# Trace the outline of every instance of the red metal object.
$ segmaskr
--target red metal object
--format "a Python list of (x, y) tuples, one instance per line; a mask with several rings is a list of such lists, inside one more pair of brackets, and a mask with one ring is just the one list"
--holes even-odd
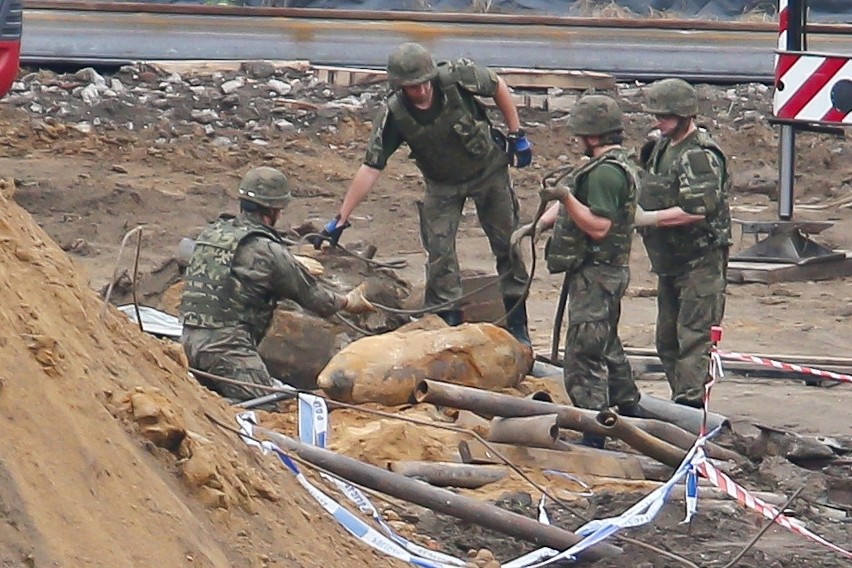
[(714, 344), (719, 342), (722, 340), (723, 332), (723, 328), (720, 326), (712, 326), (710, 332), (711, 340)]
[(8, 92), (17, 75), (20, 57), (22, 20), (22, 5), (21, 0), (0, 0), (0, 97), (5, 96)]

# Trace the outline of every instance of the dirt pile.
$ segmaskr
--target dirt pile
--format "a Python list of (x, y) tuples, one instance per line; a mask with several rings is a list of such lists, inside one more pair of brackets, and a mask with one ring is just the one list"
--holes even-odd
[(205, 411), (228, 423), (233, 419), (220, 400), (187, 377), (173, 346), (143, 334), (114, 309), (100, 319), (102, 305), (67, 257), (19, 206), (4, 197), (0, 201), (0, 296), (4, 331), (0, 340), (0, 421), (3, 433), (0, 451), (0, 558), (4, 565), (51, 566), (215, 566), (219, 567), (383, 565), (383, 561), (351, 542), (275, 463), (261, 458), (233, 437), (214, 427), (204, 416)]

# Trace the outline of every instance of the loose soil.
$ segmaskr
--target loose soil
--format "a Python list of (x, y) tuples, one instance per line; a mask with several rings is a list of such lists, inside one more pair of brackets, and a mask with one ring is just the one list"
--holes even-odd
[[(0, 449), (0, 559), (8, 566), (389, 566), (398, 564), (370, 552), (336, 527), (285, 471), (208, 422), (206, 412), (227, 423), (232, 413), (220, 398), (188, 379), (178, 346), (143, 334), (114, 309), (103, 312), (98, 295), (120, 271), (132, 274), (134, 238), (116, 261), (126, 231), (144, 224), (138, 270), (147, 286), (144, 302), (154, 306), (173, 279), (173, 262), (180, 237), (193, 237), (220, 212), (236, 210), (232, 189), (252, 165), (272, 165), (292, 176), (295, 197), (281, 224), (284, 229), (320, 223), (335, 213), (363, 152), (379, 87), (332, 87), (313, 81), (305, 70), (278, 72), (279, 79), (299, 82), (274, 113), (262, 105), (270, 96), (242, 89), (222, 109), (221, 82), (241, 73), (177, 77), (147, 67), (116, 73), (126, 88), (138, 90), (133, 106), (107, 98), (93, 104), (59, 105), (90, 80), (44, 72), (28, 77), (0, 109), (2, 200), (0, 207), (0, 296), (6, 331), (0, 339), (0, 417), (4, 433)], [(847, 357), (852, 339), (852, 299), (846, 279), (730, 286), (722, 347), (741, 352)], [(726, 88), (701, 86), (702, 118), (731, 157), (734, 217), (749, 220), (776, 219), (777, 131), (767, 123), (771, 93), (758, 84)], [(730, 377), (714, 390), (714, 410), (730, 415), (738, 435), (753, 435), (755, 422), (807, 434), (849, 438), (850, 389), (812, 387), (793, 381)], [(405, 258), (409, 266), (397, 273), (416, 287), (422, 283), (424, 262), (414, 202), (424, 190), (419, 175), (401, 150), (354, 217), (343, 243), (378, 246), (378, 258)], [(818, 239), (837, 249), (852, 250), (852, 210), (840, 202), (852, 192), (852, 145), (825, 135), (801, 135), (798, 142), (796, 204), (825, 205), (823, 209), (796, 209), (796, 219), (836, 222)], [(652, 526), (631, 531), (629, 535), (685, 556), (701, 566), (722, 566), (758, 531), (762, 519), (731, 504), (709, 503), (690, 528), (682, 525), (682, 504), (671, 504)], [(346, 411), (332, 412), (332, 448), (378, 465), (393, 459), (452, 460), (459, 435)], [(458, 555), (486, 548), (505, 561), (531, 548), (527, 545), (390, 499), (384, 506), (399, 531)], [(565, 128), (564, 112), (520, 111), (534, 146), (535, 165), (512, 173), (524, 221), (536, 210), (538, 179), (547, 171), (577, 159), (577, 147)], [(773, 459), (733, 474), (750, 488), (789, 494), (808, 480), (814, 490), (792, 507), (814, 530), (840, 546), (852, 547), (848, 520), (831, 520), (814, 505), (823, 479), (784, 460)], [(637, 240), (631, 262), (632, 283), (624, 302), (621, 336), (628, 347), (652, 347), (655, 310), (654, 283), (642, 245)], [(743, 566), (845, 566), (841, 557), (782, 529), (772, 529), (745, 558)], [(619, 513), (649, 490), (595, 482), (595, 497), (575, 497), (576, 484), (530, 472), (589, 518)], [(537, 270), (529, 304), (532, 337), (538, 353), (549, 351), (551, 323), (561, 279)], [(467, 274), (489, 274), (493, 269), (486, 241), (470, 207), (465, 212), (457, 245)], [(517, 476), (498, 486), (468, 493), (534, 516), (539, 494)], [(638, 147), (653, 124), (639, 110), (640, 86), (621, 85), (629, 145)], [(631, 566), (674, 566), (673, 561), (627, 544)], [(263, 414), (263, 422), (293, 433), (292, 406), (282, 405), (283, 414)], [(140, 103), (140, 92), (166, 93), (165, 83), (174, 89), (167, 106)], [(667, 397), (666, 383), (651, 375), (640, 382), (641, 390)], [(561, 508), (551, 508), (553, 522), (572, 529), (581, 524)], [(208, 122), (192, 110), (220, 108), (219, 120)], [(399, 412), (433, 418), (433, 413), (417, 407)], [(737, 231), (734, 253), (751, 243)]]

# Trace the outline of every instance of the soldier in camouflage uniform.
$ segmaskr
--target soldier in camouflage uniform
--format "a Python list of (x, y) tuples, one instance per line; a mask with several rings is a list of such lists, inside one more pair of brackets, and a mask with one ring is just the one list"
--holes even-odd
[[(463, 315), (454, 303), (462, 293), (456, 249), (456, 236), (464, 203), (469, 198), (474, 201), (478, 217), (496, 260), (505, 307), (509, 313), (507, 328), (520, 341), (529, 345), (524, 291), (528, 273), (520, 256), (511, 254), (509, 240), (518, 220), (518, 203), (511, 184), (508, 166), (525, 167), (531, 162), (531, 150), (506, 83), (492, 71), (466, 60), (436, 64), (427, 50), (413, 42), (398, 47), (388, 58), (388, 78), (392, 92), (375, 119), (365, 159), (350, 185), (338, 215), (326, 225), (323, 234), (334, 243), (348, 224), (347, 219), (376, 183), (390, 156), (405, 142), (425, 179), (426, 189), (420, 208), (421, 237), (428, 256), (426, 271), (425, 308), (435, 307), (448, 324), (458, 325)], [(509, 129), (508, 139), (492, 128), (485, 109), (475, 96), (493, 98)]]
[(671, 388), (673, 401), (701, 408), (708, 369), (711, 345), (710, 328), (722, 321), (725, 305), (726, 269), (731, 238), (731, 225), (728, 198), (730, 183), (726, 156), (705, 130), (696, 126), (695, 119), (698, 112), (697, 96), (693, 87), (680, 79), (666, 79), (649, 86), (645, 111), (655, 115), (661, 138), (643, 150), (645, 172), (637, 203), (653, 218), (649, 225), (640, 229), (653, 271), (658, 275), (656, 346)]
[[(616, 405), (621, 414), (636, 415), (640, 396), (618, 334), (622, 298), (629, 283), (629, 259), (639, 172), (621, 145), (623, 138), (622, 112), (614, 99), (604, 95), (589, 95), (580, 99), (572, 110), (568, 123), (570, 131), (579, 137), (590, 160), (574, 171), (565, 184), (540, 190), (542, 201), (556, 200), (560, 203), (549, 208), (539, 221), (538, 232), (553, 226), (554, 232), (546, 247), (547, 267), (552, 272), (567, 272), (569, 289), (569, 319), (564, 358), (564, 377), (567, 392), (576, 407), (601, 411)], [(603, 448), (604, 438), (585, 434), (583, 440), (586, 445)], [(518, 230), (531, 234), (535, 227), (526, 226)]]
[[(265, 386), (280, 386), (279, 382), (271, 377), (256, 348), (267, 331), (279, 300), (289, 299), (323, 317), (341, 310), (358, 313), (374, 309), (364, 297), (360, 286), (344, 297), (321, 287), (292, 256), (273, 227), (283, 209), (291, 199), (288, 180), (280, 171), (268, 167), (259, 167), (247, 172), (239, 186), (240, 215), (223, 215), (200, 234), (184, 276), (185, 286), (180, 307), (183, 326), (182, 342), (191, 367), (217, 375)], [(260, 389), (201, 381), (224, 396), (239, 400), (252, 399), (269, 393)]]

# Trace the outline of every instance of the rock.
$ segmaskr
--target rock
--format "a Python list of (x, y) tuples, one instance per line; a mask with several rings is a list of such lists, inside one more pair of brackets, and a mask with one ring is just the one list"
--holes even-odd
[(203, 124), (209, 124), (219, 119), (219, 117), (216, 112), (211, 109), (206, 109), (202, 110), (191, 110), (191, 116), (194, 121)]
[(16, 185), (15, 180), (12, 176), (7, 178), (0, 178), (0, 197), (7, 199), (11, 199), (14, 195), (16, 190)]
[(232, 109), (236, 107), (240, 104), (240, 98), (238, 94), (234, 93), (224, 97), (220, 100), (220, 104), (223, 108)]
[(84, 102), (89, 105), (93, 105), (100, 100), (99, 93), (97, 87), (93, 84), (89, 84), (81, 90), (80, 95)]
[(317, 385), (334, 399), (353, 403), (376, 402), (389, 406), (411, 403), (417, 380), (429, 379), (488, 389), (498, 389), (516, 386), (532, 365), (532, 351), (521, 345), (505, 330), (490, 323), (477, 324), (466, 324), (434, 330), (410, 330), (403, 328), (390, 333), (358, 339), (333, 357), (319, 375)]
[(186, 429), (180, 416), (172, 409), (170, 401), (161, 394), (158, 389), (138, 389), (140, 390), (129, 397), (130, 413), (135, 422), (139, 425), (142, 435), (158, 446), (166, 449), (175, 453), (186, 436)]
[(88, 67), (80, 70), (73, 74), (74, 76), (81, 81), (93, 84), (96, 86), (105, 86), (106, 82), (105, 78), (92, 68)]
[(284, 96), (288, 94), (292, 91), (292, 86), (287, 82), (276, 79), (271, 79), (266, 83), (273, 91), (279, 95)]
[(245, 85), (245, 81), (241, 78), (225, 81), (220, 87), (221, 91), (226, 95), (234, 93)]
[(240, 66), (240, 72), (251, 78), (258, 79), (265, 79), (275, 75), (275, 68), (272, 63), (265, 61), (252, 61), (250, 62), (243, 62)]
[(84, 134), (89, 134), (93, 131), (92, 125), (86, 122), (81, 122), (70, 126), (74, 129)]
[(284, 131), (292, 131), (296, 130), (295, 125), (291, 122), (285, 119), (281, 119), (274, 122), (274, 124), (279, 130)]

